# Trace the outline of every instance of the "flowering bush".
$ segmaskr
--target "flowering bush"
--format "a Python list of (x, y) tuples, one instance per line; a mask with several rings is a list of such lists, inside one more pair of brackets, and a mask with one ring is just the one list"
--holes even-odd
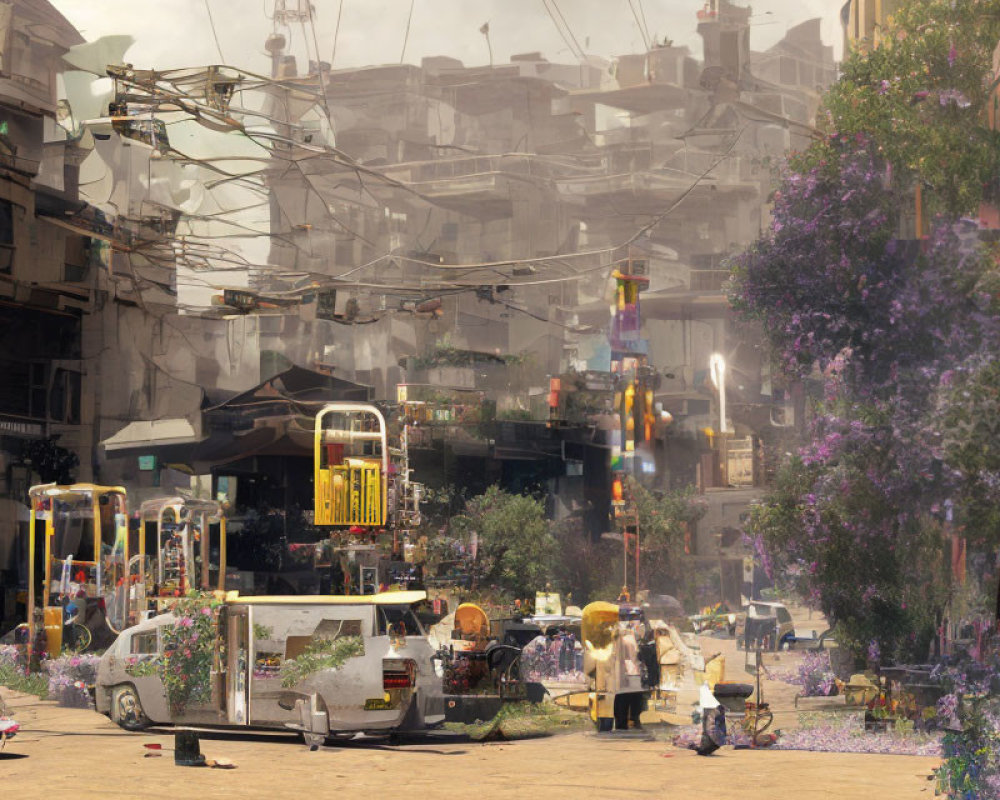
[(944, 762), (938, 772), (938, 790), (950, 798), (961, 800), (1000, 797), (1000, 653), (997, 648), (997, 638), (985, 625), (980, 627), (978, 643), (966, 657), (938, 667), (934, 675), (951, 690), (938, 701), (937, 714), (946, 730), (943, 745)]
[(163, 679), (172, 713), (179, 714), (190, 704), (208, 702), (211, 696), (211, 668), (216, 657), (215, 645), (219, 610), (223, 602), (210, 593), (189, 592), (187, 596), (179, 600), (172, 611), (176, 619), (173, 625), (163, 628)]
[(100, 656), (92, 654), (67, 654), (55, 659), (50, 659), (43, 662), (44, 669), (48, 677), (47, 691), (49, 699), (55, 700), (62, 706), (80, 708), (93, 707), (89, 687), (95, 683)]
[(835, 677), (831, 666), (829, 652), (823, 650), (815, 652), (808, 652), (794, 673), (785, 672), (773, 674), (775, 678), (794, 685), (802, 686), (804, 696), (829, 696), (837, 694), (837, 686)]
[(882, 46), (873, 49), (859, 48), (845, 57), (841, 77), (824, 99), (828, 127), (841, 133), (863, 132), (875, 140), (900, 173), (917, 178), (929, 189), (929, 205), (935, 210), (961, 215), (975, 210), (985, 188), (996, 179), (999, 155), (994, 132), (988, 130), (986, 109), (991, 103), (991, 72), (993, 52), (1000, 34), (1000, 20), (994, 0), (906, 0), (898, 3), (887, 25), (879, 30)]
[(24, 657), (20, 649), (14, 645), (0, 645), (0, 684), (14, 690), (36, 695), (44, 698), (47, 690), (47, 681), (45, 676), (27, 671)]
[[(737, 262), (731, 298), (743, 315), (761, 322), (786, 375), (797, 381), (820, 369), (824, 396), (816, 398), (807, 444), (781, 474), (771, 499), (754, 509), (748, 532), (782, 573), (794, 566), (797, 588), (811, 598), (838, 627), (838, 637), (860, 657), (874, 640), (883, 659), (924, 660), (948, 591), (947, 573), (937, 567), (943, 544), (947, 501), (960, 505), (964, 485), (986, 486), (997, 455), (984, 466), (968, 457), (964, 473), (950, 455), (967, 454), (991, 440), (976, 436), (974, 405), (968, 430), (955, 423), (948, 409), (957, 370), (970, 359), (1000, 348), (1000, 317), (987, 290), (996, 265), (964, 225), (940, 226), (933, 238), (916, 246), (893, 239), (899, 202), (890, 189), (888, 165), (872, 140), (860, 135), (827, 143), (827, 158), (785, 177), (777, 194), (772, 229)], [(961, 431), (964, 438), (945, 446), (951, 431)], [(992, 377), (983, 394), (997, 387)]]

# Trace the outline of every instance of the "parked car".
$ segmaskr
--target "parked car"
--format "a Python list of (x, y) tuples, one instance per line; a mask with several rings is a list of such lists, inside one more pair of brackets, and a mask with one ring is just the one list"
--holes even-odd
[(723, 602), (706, 608), (699, 614), (691, 615), (687, 618), (696, 633), (707, 633), (714, 632), (727, 634), (731, 636), (735, 635), (736, 629), (737, 615), (731, 612)]
[(790, 614), (784, 604), (777, 602), (755, 600), (746, 605), (738, 616), (736, 623), (736, 635), (739, 649), (753, 649), (759, 644), (765, 649), (777, 650), (793, 644), (795, 639), (795, 628)]

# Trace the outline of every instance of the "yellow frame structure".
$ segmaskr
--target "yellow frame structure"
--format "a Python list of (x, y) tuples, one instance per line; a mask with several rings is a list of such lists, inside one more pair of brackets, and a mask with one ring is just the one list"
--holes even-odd
[[(102, 529), (100, 523), (100, 500), (102, 496), (115, 495), (122, 497), (122, 512), (127, 516), (127, 490), (120, 486), (106, 486), (84, 483), (68, 485), (46, 484), (33, 486), (29, 490), (30, 509), (28, 567), (28, 656), (32, 655), (36, 630), (35, 621), (35, 581), (34, 566), (38, 519), (45, 519), (45, 560), (42, 599), (43, 609), (48, 607), (51, 588), (52, 540), (55, 533), (53, 506), (55, 500), (70, 496), (89, 496), (93, 525), (93, 550), (95, 561), (72, 560), (70, 565), (93, 566), (100, 567), (100, 561)], [(129, 556), (128, 549), (129, 542), (127, 533), (124, 542), (124, 562), (127, 570)], [(42, 507), (48, 499), (48, 510)]]
[[(188, 589), (198, 586), (204, 590), (210, 589), (209, 563), (206, 554), (210, 552), (209, 527), (213, 521), (218, 521), (220, 527), (219, 536), (219, 572), (216, 588), (222, 592), (225, 588), (225, 577), (227, 553), (226, 516), (221, 504), (215, 501), (174, 496), (153, 499), (143, 502), (139, 509), (140, 524), (143, 528), (139, 538), (140, 558), (144, 561), (146, 555), (144, 522), (155, 521), (157, 528), (157, 582), (162, 584), (162, 528), (166, 510), (172, 510), (177, 521), (182, 520), (182, 509), (186, 509), (189, 515), (199, 517), (202, 535), (202, 539), (198, 551), (202, 558), (201, 574), (197, 580), (188, 579), (186, 584), (179, 587), (182, 594)], [(190, 553), (193, 557), (194, 549), (193, 542), (189, 542)], [(150, 597), (148, 587), (145, 596)]]
[[(376, 528), (383, 527), (388, 523), (387, 494), (388, 468), (388, 446), (386, 421), (381, 412), (372, 404), (332, 403), (323, 407), (316, 416), (314, 435), (314, 524), (318, 526), (360, 526)], [(322, 466), (322, 449), (325, 444), (351, 444), (365, 441), (375, 441), (381, 444), (381, 458), (346, 458), (346, 463)], [(326, 418), (334, 414), (343, 414), (360, 418), (368, 414), (376, 419), (379, 427), (378, 431), (370, 431), (325, 427)]]

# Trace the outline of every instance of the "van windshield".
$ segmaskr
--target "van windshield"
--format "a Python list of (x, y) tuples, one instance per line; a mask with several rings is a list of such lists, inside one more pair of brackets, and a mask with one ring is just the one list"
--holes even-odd
[(424, 632), (410, 605), (377, 605), (378, 635), (387, 635), (391, 633), (413, 636), (424, 635)]

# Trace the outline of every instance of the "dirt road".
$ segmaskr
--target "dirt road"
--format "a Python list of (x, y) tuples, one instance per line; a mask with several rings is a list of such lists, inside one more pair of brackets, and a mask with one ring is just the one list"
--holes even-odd
[[(0, 689), (23, 729), (0, 756), (0, 785), (4, 797), (23, 799), (61, 797), (84, 798), (268, 798), (442, 798), (470, 799), (531, 796), (543, 800), (634, 797), (711, 798), (715, 800), (771, 800), (819, 798), (901, 800), (933, 796), (933, 783), (926, 778), (939, 760), (913, 757), (723, 750), (706, 759), (662, 741), (599, 741), (592, 735), (579, 733), (513, 743), (479, 744), (442, 735), (393, 747), (376, 742), (310, 751), (295, 738), (222, 735), (203, 737), (200, 749), (209, 758), (229, 758), (237, 767), (231, 770), (176, 767), (173, 762), (173, 735), (168, 731), (126, 733), (93, 711), (60, 708), (53, 703)], [(160, 743), (162, 757), (145, 758), (147, 743)]]

